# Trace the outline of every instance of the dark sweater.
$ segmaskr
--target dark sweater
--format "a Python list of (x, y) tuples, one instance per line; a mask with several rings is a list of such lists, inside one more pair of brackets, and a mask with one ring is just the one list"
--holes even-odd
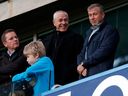
[(64, 32), (59, 32), (55, 31), (53, 32), (46, 37), (43, 41), (46, 47), (47, 52), (47, 56), (49, 56), (52, 60), (54, 65), (55, 71), (55, 83), (60, 84), (65, 84), (78, 80), (78, 74), (76, 70), (77, 68), (77, 56), (79, 53), (83, 45), (83, 37), (81, 35), (74, 33), (70, 31)]

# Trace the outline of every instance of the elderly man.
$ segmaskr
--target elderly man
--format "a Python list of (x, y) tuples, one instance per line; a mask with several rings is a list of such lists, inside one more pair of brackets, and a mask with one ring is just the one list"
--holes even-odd
[[(55, 71), (55, 82), (56, 84), (60, 84), (62, 85), (70, 83), (74, 81), (78, 80), (78, 74), (76, 70), (77, 66), (77, 55), (79, 54), (83, 44), (83, 37), (79, 34), (77, 34), (69, 30), (69, 18), (68, 13), (62, 10), (58, 10), (60, 11), (56, 11), (53, 15), (53, 25), (55, 26), (55, 30), (45, 38), (44, 43), (46, 47), (47, 52), (47, 56), (49, 56), (52, 60), (54, 65)], [(45, 40), (46, 40), (48, 41), (46, 42)]]

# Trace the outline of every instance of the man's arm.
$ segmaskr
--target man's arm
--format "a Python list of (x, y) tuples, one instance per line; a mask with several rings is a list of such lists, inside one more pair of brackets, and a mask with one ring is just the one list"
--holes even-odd
[(9, 61), (8, 60), (8, 64), (3, 65), (5, 66), (0, 66), (0, 75), (3, 75), (8, 74), (9, 75), (14, 73), (20, 70), (24, 70), (22, 68), (28, 67), (27, 66), (26, 58), (22, 55), (23, 56), (21, 56), (13, 62)]

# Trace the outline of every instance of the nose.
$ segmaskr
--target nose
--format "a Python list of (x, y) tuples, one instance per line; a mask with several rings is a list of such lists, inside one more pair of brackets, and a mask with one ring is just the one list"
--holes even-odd
[(91, 20), (94, 19), (94, 15), (91, 15), (90, 18)]
[(14, 37), (13, 40), (18, 41), (18, 38), (16, 37)]
[(67, 24), (68, 22), (68, 20), (67, 19), (63, 19), (61, 22), (64, 24)]
[(27, 63), (29, 61), (27, 58)]
[(63, 20), (62, 23), (63, 24), (67, 23)]

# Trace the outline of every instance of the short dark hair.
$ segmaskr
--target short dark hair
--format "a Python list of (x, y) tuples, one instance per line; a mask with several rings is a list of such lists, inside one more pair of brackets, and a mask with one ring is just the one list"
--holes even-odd
[(102, 12), (104, 12), (104, 8), (103, 5), (102, 5), (99, 3), (95, 3), (90, 5), (89, 5), (87, 9), (88, 10), (89, 10), (95, 7), (99, 7)]
[(4, 42), (5, 42), (6, 38), (5, 37), (6, 34), (12, 32), (17, 32), (13, 29), (7, 29), (2, 33), (1, 37), (1, 41)]

